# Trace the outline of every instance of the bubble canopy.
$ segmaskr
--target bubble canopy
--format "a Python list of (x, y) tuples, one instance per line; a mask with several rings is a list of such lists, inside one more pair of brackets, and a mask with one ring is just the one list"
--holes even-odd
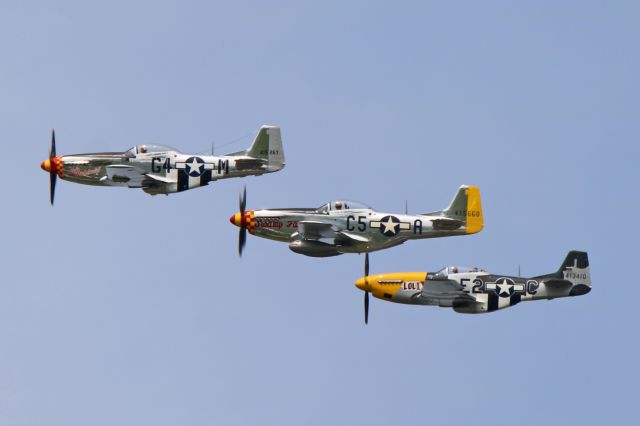
[(127, 153), (133, 155), (150, 153), (161, 152), (173, 151), (177, 151), (175, 148), (168, 146), (156, 144), (139, 144), (127, 150)]
[(454, 265), (450, 265), (452, 266), (447, 266), (441, 269), (434, 274), (435, 277), (445, 277), (451, 274), (465, 273), (482, 272), (487, 272), (482, 269), (477, 267), (460, 266)]
[(337, 200), (330, 202), (323, 205), (316, 210), (321, 213), (327, 213), (331, 211), (352, 210), (370, 210), (373, 208), (361, 202), (350, 200)]

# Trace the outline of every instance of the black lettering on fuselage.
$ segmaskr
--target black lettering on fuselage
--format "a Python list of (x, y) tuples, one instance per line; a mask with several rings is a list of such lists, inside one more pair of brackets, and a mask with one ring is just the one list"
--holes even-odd
[(151, 161), (151, 168), (153, 173), (159, 173), (161, 170), (161, 165), (156, 165), (156, 163), (160, 163), (162, 162), (162, 158), (158, 157), (153, 157)]
[(223, 160), (219, 159), (218, 162), (217, 168), (218, 174), (229, 174), (229, 160)]
[[(357, 220), (357, 229), (362, 232), (366, 231), (367, 227), (367, 225), (365, 221), (366, 217), (367, 216), (358, 216)], [(351, 221), (356, 221), (356, 217), (352, 215), (348, 215), (350, 216), (347, 216), (347, 230), (349, 231), (353, 231), (356, 229), (355, 225), (352, 224)]]
[(414, 234), (422, 234), (422, 220), (418, 219), (417, 218), (414, 222), (413, 227)]
[(350, 214), (347, 218), (347, 230), (349, 231), (353, 231), (355, 228), (351, 223), (352, 220), (355, 221), (355, 217), (351, 215)]

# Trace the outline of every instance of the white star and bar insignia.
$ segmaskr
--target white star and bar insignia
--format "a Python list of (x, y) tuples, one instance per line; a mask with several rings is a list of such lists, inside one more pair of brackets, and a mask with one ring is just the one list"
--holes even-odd
[(492, 283), (486, 283), (486, 290), (493, 290), (498, 296), (503, 297), (510, 297), (517, 293), (520, 294), (525, 294), (525, 285), (522, 283), (517, 283), (510, 278), (503, 277), (498, 279)]
[(202, 158), (198, 157), (189, 157), (186, 161), (182, 162), (176, 162), (175, 169), (184, 170), (190, 177), (198, 177), (202, 175), (205, 170), (214, 170), (215, 168), (214, 164), (210, 163), (206, 163)]
[(370, 228), (379, 228), (381, 233), (386, 236), (393, 236), (397, 235), (400, 230), (410, 230), (412, 225), (408, 222), (401, 222), (397, 217), (389, 215), (384, 217), (379, 221), (370, 221)]

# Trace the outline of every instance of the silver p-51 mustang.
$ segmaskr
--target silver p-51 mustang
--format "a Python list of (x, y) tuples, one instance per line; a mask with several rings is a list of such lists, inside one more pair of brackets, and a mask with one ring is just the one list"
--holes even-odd
[(419, 239), (471, 234), (479, 232), (483, 229), (483, 218), (479, 187), (462, 185), (459, 189), (450, 205), (444, 210), (415, 215), (387, 213), (378, 212), (367, 206), (355, 202), (342, 200), (328, 203), (318, 208), (285, 208), (254, 210), (245, 211), (246, 199), (246, 190), (240, 200), (240, 211), (229, 218), (231, 223), (240, 227), (239, 244), (240, 255), (246, 242), (246, 231), (260, 237), (289, 243), (289, 248), (294, 252), (313, 257), (323, 257), (334, 256), (346, 253), (366, 253), (399, 245), (410, 239)]
[(150, 195), (175, 193), (203, 186), (214, 180), (276, 172), (282, 169), (285, 164), (280, 128), (272, 126), (262, 126), (249, 149), (220, 156), (211, 155), (185, 154), (167, 146), (148, 144), (138, 145), (124, 152), (107, 152), (56, 156), (55, 134), (52, 130), (50, 157), (41, 163), (41, 168), (50, 173), (50, 200), (53, 205), (57, 177), (76, 183), (100, 186), (120, 186), (141, 189)]
[(452, 266), (444, 268), (437, 272), (404, 272), (369, 275), (368, 254), (365, 260), (365, 276), (356, 281), (355, 286), (364, 291), (365, 323), (368, 321), (369, 293), (382, 300), (405, 304), (428, 305), (453, 308), (458, 313), (484, 313), (513, 306), (523, 301), (539, 300), (582, 295), (589, 293), (592, 287), (587, 253), (580, 251), (570, 251), (558, 270), (553, 273), (528, 278), (493, 274), (477, 268), (463, 268)]

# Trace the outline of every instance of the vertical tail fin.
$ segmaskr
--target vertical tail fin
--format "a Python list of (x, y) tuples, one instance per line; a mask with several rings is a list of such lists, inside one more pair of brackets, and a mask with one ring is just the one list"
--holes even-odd
[(588, 253), (580, 251), (570, 251), (558, 270), (554, 273), (540, 276), (534, 278), (542, 281), (548, 286), (570, 286), (570, 290), (568, 295), (573, 296), (582, 295), (587, 293), (592, 289), (589, 265)]
[(572, 296), (585, 294), (589, 292), (592, 286), (591, 281), (588, 256), (587, 252), (577, 251), (570, 251), (567, 255), (559, 270), (556, 273), (558, 277), (568, 281), (573, 284), (570, 294)]
[(587, 252), (577, 251), (570, 251), (563, 262), (557, 273), (561, 275), (563, 271), (576, 268), (581, 269), (588, 269), (589, 267), (588, 255)]
[(469, 234), (480, 232), (484, 226), (480, 192), (479, 188), (475, 186), (462, 185), (448, 207), (442, 211), (442, 215), (448, 218), (458, 220), (463, 222), (466, 228), (466, 233)]
[(268, 161), (267, 166), (267, 171), (276, 171), (282, 169), (285, 164), (284, 154), (281, 136), (280, 128), (275, 126), (268, 126), (266, 125), (261, 127), (253, 143), (246, 152), (246, 155), (256, 158), (266, 160)]

